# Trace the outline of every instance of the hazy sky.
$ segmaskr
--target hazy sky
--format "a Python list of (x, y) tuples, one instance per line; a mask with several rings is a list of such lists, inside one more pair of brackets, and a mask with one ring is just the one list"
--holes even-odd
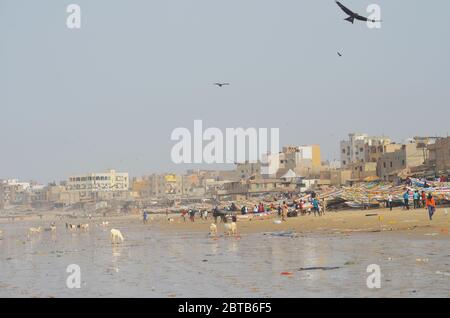
[[(171, 162), (170, 151), (174, 143), (169, 137), (175, 127), (193, 128), (193, 119), (202, 119), (206, 127), (280, 127), (281, 144), (321, 144), (323, 159), (339, 158), (339, 141), (354, 130), (375, 135), (384, 134), (399, 140), (416, 135), (446, 135), (450, 130), (450, 34), (450, 1), (386, 0), (342, 0), (344, 4), (362, 14), (370, 3), (380, 4), (382, 11), (382, 29), (370, 29), (362, 22), (349, 23), (342, 20), (345, 16), (332, 0), (94, 0), (0, 0), (0, 178), (34, 179), (43, 182), (65, 179), (71, 174), (115, 168), (128, 171), (134, 176), (153, 172), (182, 171), (192, 167), (188, 165), (178, 166)], [(71, 3), (80, 4), (82, 12), (82, 27), (78, 31), (66, 28), (66, 7)], [(216, 81), (230, 81), (231, 86), (220, 88), (211, 85)], [(344, 57), (338, 58), (336, 51), (342, 52)]]

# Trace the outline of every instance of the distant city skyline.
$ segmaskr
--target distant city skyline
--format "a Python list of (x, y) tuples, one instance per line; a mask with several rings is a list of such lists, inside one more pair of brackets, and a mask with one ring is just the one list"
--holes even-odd
[[(450, 21), (445, 14), (450, 11), (450, 2), (440, 2), (431, 6), (417, 0), (341, 1), (357, 12), (364, 13), (369, 4), (376, 3), (381, 7), (382, 29), (368, 29), (364, 23), (349, 24), (334, 1), (309, 1), (230, 0), (225, 2), (205, 0), (132, 1), (35, 1), (1, 0), (0, 5), (0, 148), (0, 179), (13, 178), (46, 182), (66, 180), (70, 175), (113, 168), (119, 171), (127, 171), (133, 176), (174, 171), (178, 173), (191, 169), (224, 169), (224, 165), (177, 165), (171, 162), (170, 151), (175, 142), (170, 140), (171, 132), (178, 127), (193, 128), (194, 119), (202, 119), (206, 126), (221, 128), (271, 127), (280, 129), (280, 145), (320, 144), (323, 160), (339, 160), (339, 142), (353, 132), (387, 136), (398, 142), (413, 136), (448, 136), (449, 130), (450, 42)], [(81, 30), (66, 28), (66, 7), (73, 2), (79, 4), (82, 11)], [(214, 82), (228, 82), (230, 86), (216, 87)]]

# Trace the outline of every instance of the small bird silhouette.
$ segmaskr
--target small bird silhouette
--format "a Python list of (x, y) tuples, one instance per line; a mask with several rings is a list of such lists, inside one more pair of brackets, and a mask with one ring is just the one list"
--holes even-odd
[(218, 85), (216, 86), (221, 87), (225, 85), (231, 85), (228, 83), (215, 83), (212, 85)]
[(338, 56), (341, 57), (342, 57), (342, 54), (339, 52), (337, 52)]
[(348, 16), (345, 20), (353, 24), (355, 19), (357, 20), (364, 21), (369, 21), (374, 23), (377, 22), (381, 22), (381, 20), (379, 21), (371, 19), (369, 19), (366, 17), (359, 15), (359, 14), (352, 11), (346, 7), (338, 1), (336, 1), (336, 3), (349, 17)]

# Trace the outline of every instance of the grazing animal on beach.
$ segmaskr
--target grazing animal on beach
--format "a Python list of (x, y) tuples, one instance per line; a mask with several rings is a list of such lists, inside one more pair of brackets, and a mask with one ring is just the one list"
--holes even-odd
[(225, 230), (225, 235), (233, 236), (237, 234), (237, 226), (235, 222), (230, 222), (232, 223), (226, 223), (224, 224)]
[(111, 229), (111, 237), (112, 243), (116, 243), (116, 240), (120, 240), (118, 241), (122, 242), (124, 241), (124, 237), (123, 237), (121, 232), (119, 230), (115, 229)]
[(70, 229), (71, 230), (75, 229), (78, 227), (76, 225), (68, 223), (66, 223), (66, 228)]
[(208, 233), (212, 236), (217, 236), (217, 225), (213, 223), (210, 226), (210, 233)]
[(44, 231), (49, 232), (51, 231), (52, 232), (56, 231), (56, 226), (54, 222), (51, 223), (49, 228), (45, 228)]
[(29, 233), (31, 234), (36, 233), (40, 233), (41, 231), (41, 227), (36, 228), (32, 227), (30, 228), (29, 229)]
[(78, 229), (86, 231), (89, 229), (89, 224), (79, 224), (77, 227)]

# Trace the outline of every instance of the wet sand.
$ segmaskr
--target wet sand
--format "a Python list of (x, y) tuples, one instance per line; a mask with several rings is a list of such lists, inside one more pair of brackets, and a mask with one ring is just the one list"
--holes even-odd
[[(397, 209), (392, 212), (382, 210), (331, 212), (324, 217), (304, 216), (289, 219), (282, 225), (273, 224), (273, 220), (238, 221), (239, 237), (225, 237), (222, 233), (224, 225), (219, 224), (219, 238), (208, 237), (209, 221), (183, 224), (179, 215), (171, 215), (175, 222), (168, 222), (165, 215), (152, 216), (153, 220), (144, 225), (139, 215), (104, 218), (56, 220), (57, 231), (26, 235), (29, 227), (46, 226), (56, 217), (48, 215), (42, 219), (33, 217), (20, 221), (0, 220), (0, 286), (0, 297), (450, 297), (450, 280), (449, 217), (439, 208), (432, 224), (427, 220), (425, 210), (407, 211)], [(366, 284), (367, 268), (371, 264), (379, 264), (382, 276), (380, 289), (369, 289)], [(81, 267), (81, 289), (69, 289), (65, 281), (69, 275), (66, 270), (71, 263)], [(120, 229), (125, 237), (124, 243), (112, 245), (108, 234), (111, 228)], [(73, 223), (90, 223), (89, 231), (68, 231), (64, 225), (66, 221)], [(364, 216), (376, 213), (382, 216), (382, 232), (372, 232), (379, 229), (378, 216)], [(110, 221), (107, 227), (100, 226), (101, 221)], [(299, 270), (312, 267), (320, 269)]]

